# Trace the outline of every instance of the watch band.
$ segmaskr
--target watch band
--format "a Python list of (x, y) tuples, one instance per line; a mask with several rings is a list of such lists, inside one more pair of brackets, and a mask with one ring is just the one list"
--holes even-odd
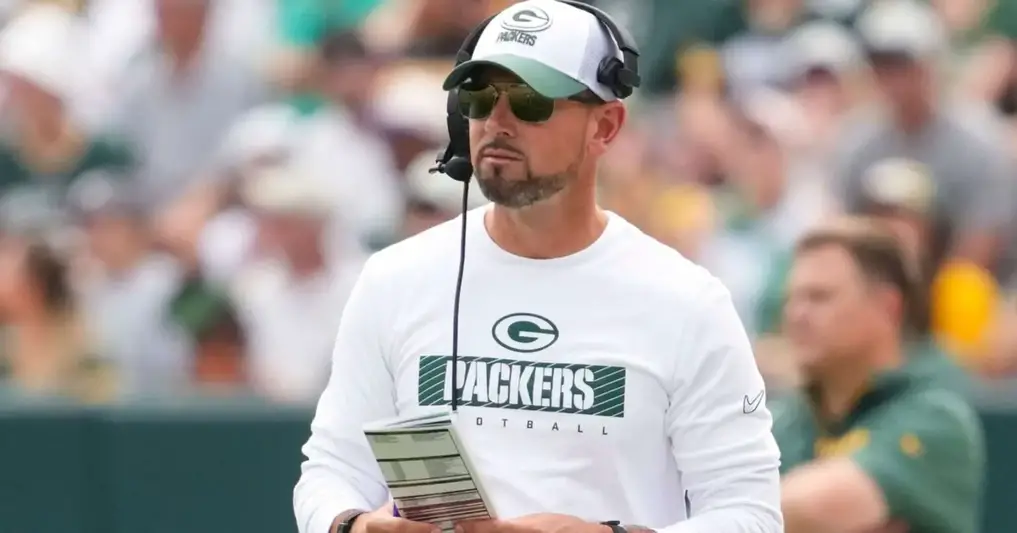
[(600, 523), (609, 527), (612, 531), (612, 533), (628, 533), (625, 527), (621, 526), (619, 521), (605, 521)]
[(354, 522), (359, 517), (367, 512), (363, 510), (352, 509), (339, 514), (334, 521), (335, 526), (331, 533), (350, 533)]
[(600, 524), (610, 527), (613, 533), (656, 533), (656, 531), (648, 527), (635, 525), (621, 525), (620, 521), (607, 521)]

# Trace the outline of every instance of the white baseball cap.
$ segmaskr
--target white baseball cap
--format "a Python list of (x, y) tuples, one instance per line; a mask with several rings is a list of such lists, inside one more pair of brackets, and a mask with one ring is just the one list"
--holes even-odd
[(323, 194), (319, 183), (302, 170), (286, 163), (272, 167), (261, 169), (253, 173), (241, 189), (241, 199), (247, 206), (261, 211), (273, 213), (301, 213), (311, 215), (327, 216), (334, 212), (336, 207), (329, 195)]
[(842, 25), (827, 21), (815, 21), (804, 25), (792, 33), (789, 39), (790, 52), (794, 57), (794, 70), (796, 75), (801, 75), (814, 68), (824, 68), (837, 75), (846, 73), (862, 65), (862, 50), (856, 39)]
[(75, 67), (74, 44), (79, 37), (80, 25), (75, 15), (66, 9), (54, 4), (33, 4), (15, 16), (0, 34), (0, 71), (20, 77), (61, 98), (68, 96), (69, 88), (74, 85), (73, 71)]
[(933, 8), (915, 0), (886, 0), (876, 3), (863, 12), (856, 24), (856, 28), (867, 51), (872, 52), (895, 53), (903, 54), (914, 59), (935, 58), (945, 51), (948, 45), (947, 33), (944, 24)]
[(443, 84), (444, 90), (450, 90), (467, 81), (477, 66), (493, 66), (500, 67), (514, 74), (540, 94), (554, 99), (571, 97), (588, 89), (607, 102), (618, 99), (612, 90), (598, 80), (598, 69), (604, 58), (609, 56), (622, 57), (621, 51), (610, 34), (593, 14), (576, 7), (554, 0), (527, 0), (511, 6), (500, 12), (483, 31), (470, 60), (454, 68)]

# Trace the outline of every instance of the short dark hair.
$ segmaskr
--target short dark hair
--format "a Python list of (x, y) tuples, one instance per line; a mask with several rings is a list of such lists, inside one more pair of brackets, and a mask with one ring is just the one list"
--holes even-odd
[(24, 268), (41, 297), (47, 310), (54, 313), (65, 313), (72, 312), (74, 307), (74, 293), (70, 285), (67, 262), (51, 246), (40, 240), (34, 240), (27, 245), (24, 262)]
[(326, 35), (322, 40), (319, 51), (321, 59), (327, 64), (335, 64), (344, 60), (357, 60), (370, 58), (371, 54), (370, 51), (360, 36), (355, 31), (344, 30), (342, 31), (334, 31)]
[(602, 105), (606, 103), (606, 101), (590, 89), (585, 89), (585, 90), (569, 98), (570, 100), (591, 105)]
[(892, 286), (901, 296), (903, 309), (902, 324), (905, 334), (918, 336), (926, 334), (929, 328), (929, 315), (928, 300), (918, 267), (908, 257), (898, 239), (887, 229), (873, 220), (862, 218), (849, 218), (835, 224), (824, 225), (807, 233), (800, 239), (795, 248), (795, 257), (829, 246), (840, 248), (849, 254), (867, 280)]

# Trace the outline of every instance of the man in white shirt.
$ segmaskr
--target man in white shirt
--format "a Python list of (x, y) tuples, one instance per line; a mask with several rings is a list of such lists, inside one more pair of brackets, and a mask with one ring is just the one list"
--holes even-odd
[(459, 311), (456, 383), (451, 380), (452, 316), (462, 219), (446, 223), (380, 251), (369, 259), (344, 311), (335, 348), (330, 382), (319, 402), (293, 503), (301, 533), (432, 533), (439, 528), (394, 517), (384, 479), (361, 429), (376, 419), (441, 411), (457, 396), (459, 432), (489, 496), (496, 520), (458, 524), (467, 533), (540, 532), (601, 533), (655, 529), (665, 533), (781, 533), (778, 453), (758, 369), (726, 288), (707, 272), (595, 203), (596, 165), (624, 125), (626, 114), (617, 83), (603, 83), (605, 58), (623, 55), (597, 18), (585, 10), (555, 0), (528, 0), (509, 7), (487, 24), (469, 62), (459, 65), (446, 80), (469, 118), (470, 153), (479, 187), (494, 203), (466, 212), (465, 244), (467, 251)]

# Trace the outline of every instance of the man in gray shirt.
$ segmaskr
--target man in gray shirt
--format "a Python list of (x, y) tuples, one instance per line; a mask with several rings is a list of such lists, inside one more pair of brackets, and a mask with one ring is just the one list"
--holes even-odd
[(931, 224), (936, 228), (929, 259), (936, 264), (949, 257), (959, 257), (990, 269), (996, 268), (1005, 234), (1013, 221), (1014, 201), (1011, 163), (999, 127), (985, 110), (943, 103), (940, 93), (942, 72), (937, 64), (946, 49), (945, 29), (931, 8), (910, 0), (888, 0), (869, 8), (857, 21), (857, 29), (870, 58), (886, 107), (875, 115), (862, 116), (846, 129), (838, 147), (835, 163), (839, 193), (849, 211), (861, 211), (870, 200), (865, 193), (865, 175), (874, 165), (892, 158), (908, 158), (921, 164), (932, 178), (935, 198)]
[(253, 58), (232, 46), (223, 33), (223, 17), (229, 14), (222, 5), (210, 0), (156, 0), (156, 41), (133, 58), (117, 123), (113, 127), (135, 144), (143, 164), (139, 174), (141, 193), (148, 204), (158, 208), (179, 198), (208, 173), (222, 138), (235, 121), (246, 111), (265, 100), (267, 89)]

